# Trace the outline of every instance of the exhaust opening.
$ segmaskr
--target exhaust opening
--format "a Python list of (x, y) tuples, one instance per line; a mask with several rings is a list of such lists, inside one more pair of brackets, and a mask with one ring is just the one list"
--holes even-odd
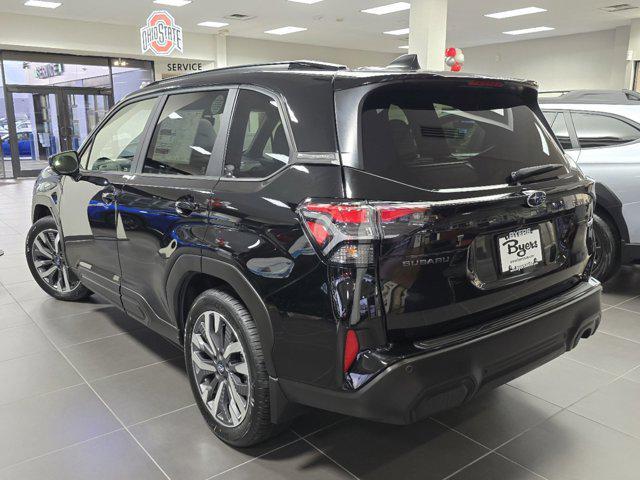
[(590, 328), (588, 328), (584, 330), (581, 335), (581, 338), (585, 339), (590, 337), (592, 334), (592, 329)]

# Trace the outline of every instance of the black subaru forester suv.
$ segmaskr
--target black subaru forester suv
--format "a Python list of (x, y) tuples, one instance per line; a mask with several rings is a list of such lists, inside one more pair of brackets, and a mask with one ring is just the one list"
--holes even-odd
[(600, 285), (590, 278), (594, 185), (563, 153), (538, 106), (536, 83), (413, 70), (402, 60), (387, 68), (350, 70), (340, 66), (304, 61), (221, 69), (153, 83), (118, 104), (78, 151), (55, 155), (34, 185), (33, 225), (27, 237), (26, 256), (35, 279), (46, 292), (60, 300), (79, 301), (95, 291), (135, 319), (183, 346), (190, 383), (200, 410), (215, 434), (234, 446), (248, 446), (266, 439), (305, 405), (389, 423), (406, 424), (466, 402), (482, 390), (500, 385), (558, 356), (595, 332), (600, 320)]

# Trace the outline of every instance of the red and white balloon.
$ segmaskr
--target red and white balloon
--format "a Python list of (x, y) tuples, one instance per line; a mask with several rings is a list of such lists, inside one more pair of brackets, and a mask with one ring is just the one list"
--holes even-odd
[(457, 72), (461, 71), (464, 63), (464, 55), (461, 49), (452, 47), (450, 47), (445, 50), (445, 61), (446, 65), (450, 67), (452, 71)]

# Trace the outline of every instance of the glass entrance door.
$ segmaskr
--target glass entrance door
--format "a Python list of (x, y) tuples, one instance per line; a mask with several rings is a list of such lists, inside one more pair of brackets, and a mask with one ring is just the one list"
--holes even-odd
[(12, 94), (13, 116), (15, 120), (8, 122), (8, 134), (2, 141), (3, 156), (11, 159), (11, 167), (16, 175), (21, 171), (39, 171), (46, 166), (48, 157), (60, 151), (59, 121), (57, 99), (55, 94), (49, 93), (25, 93), (17, 92)]
[(63, 142), (64, 150), (78, 150), (85, 139), (105, 116), (108, 112), (110, 107), (110, 97), (103, 93), (87, 92), (79, 93), (66, 91), (62, 93), (63, 99), (63, 105), (66, 110), (65, 115), (65, 128)]
[(8, 136), (2, 143), (3, 152), (5, 157), (10, 153), (12, 170), (15, 177), (36, 176), (47, 164), (48, 157), (65, 150), (77, 150), (84, 140), (106, 115), (111, 105), (112, 91), (105, 89), (61, 87), (41, 87), (36, 89), (27, 87), (9, 87), (10, 103), (8, 111)]

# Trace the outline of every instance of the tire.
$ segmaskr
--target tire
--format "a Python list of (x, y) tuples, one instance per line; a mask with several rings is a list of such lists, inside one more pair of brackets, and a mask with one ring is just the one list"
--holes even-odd
[(45, 292), (56, 299), (64, 301), (77, 301), (87, 298), (92, 292), (83, 286), (66, 264), (64, 259), (60, 253), (60, 241), (58, 227), (54, 219), (49, 216), (37, 220), (30, 229), (27, 235), (25, 250), (27, 263), (34, 279)]
[(610, 279), (618, 270), (620, 266), (620, 250), (621, 240), (616, 229), (606, 217), (594, 213), (594, 232), (595, 246), (594, 263), (591, 275), (603, 283)]
[[(225, 442), (235, 447), (248, 447), (264, 441), (277, 433), (282, 427), (271, 423), (269, 381), (258, 331), (255, 322), (242, 303), (228, 293), (214, 289), (206, 291), (196, 298), (190, 310), (185, 329), (185, 362), (191, 387), (200, 411), (215, 435)], [(218, 352), (232, 351), (227, 357)], [(205, 332), (208, 326), (210, 334), (208, 338)], [(230, 348), (237, 341), (241, 345)], [(243, 414), (241, 420), (237, 413)], [(211, 349), (210, 343), (217, 348)], [(236, 391), (234, 396), (232, 386)]]

